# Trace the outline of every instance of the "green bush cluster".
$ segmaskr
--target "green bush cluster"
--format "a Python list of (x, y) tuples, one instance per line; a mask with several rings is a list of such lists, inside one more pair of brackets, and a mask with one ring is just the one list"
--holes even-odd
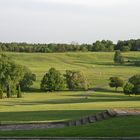
[(67, 70), (65, 74), (63, 75), (57, 70), (54, 68), (50, 68), (49, 70), (44, 76), (41, 82), (40, 86), (41, 90), (46, 91), (56, 91), (65, 90), (67, 88), (70, 90), (86, 90), (88, 87), (87, 81), (83, 74), (79, 71), (75, 71)]

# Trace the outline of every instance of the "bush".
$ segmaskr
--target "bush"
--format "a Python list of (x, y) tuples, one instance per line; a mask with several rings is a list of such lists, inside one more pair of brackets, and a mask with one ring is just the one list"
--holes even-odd
[(73, 90), (87, 90), (88, 89), (88, 85), (87, 80), (83, 74), (84, 73), (82, 73), (79, 71), (73, 71), (67, 70), (65, 75), (66, 79), (66, 81), (68, 89)]
[(52, 91), (50, 92), (55, 91), (64, 90), (65, 88), (65, 84), (64, 79), (60, 73), (59, 71), (54, 68), (50, 68), (52, 69), (49, 69), (48, 73), (45, 74), (41, 82), (41, 85), (40, 86), (41, 90), (46, 91)]
[(133, 94), (133, 91), (134, 85), (128, 82), (128, 84), (127, 82), (123, 89), (124, 93), (127, 95)]
[(118, 87), (123, 87), (124, 83), (124, 80), (118, 77), (110, 77), (109, 81), (110, 80), (109, 86), (111, 87), (115, 87), (116, 90), (116, 92)]
[(124, 59), (122, 55), (121, 54), (120, 50), (116, 50), (118, 51), (115, 51), (114, 59), (114, 63), (119, 64), (123, 64), (124, 63)]
[(140, 85), (136, 85), (135, 87), (134, 85), (133, 92), (137, 95), (139, 95), (140, 93)]
[(31, 71), (27, 71), (29, 72), (26, 72), (23, 78), (20, 82), (20, 86), (22, 91), (24, 91), (29, 90), (31, 86), (32, 86), (34, 81), (36, 81), (36, 76), (34, 73), (33, 75)]
[(0, 89), (0, 99), (4, 98), (3, 97), (3, 90)]
[[(129, 94), (131, 94), (131, 92), (134, 94), (140, 94), (140, 74), (136, 74), (138, 75), (135, 75), (130, 78), (129, 79), (128, 81), (129, 83), (128, 82), (124, 88), (124, 93)], [(132, 87), (133, 87), (133, 88), (132, 89)]]

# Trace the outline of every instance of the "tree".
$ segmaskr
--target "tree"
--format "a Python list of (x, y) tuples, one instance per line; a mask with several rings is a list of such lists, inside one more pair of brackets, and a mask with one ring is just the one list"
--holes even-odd
[(115, 87), (116, 92), (118, 87), (123, 87), (124, 83), (124, 80), (118, 77), (110, 77), (109, 81), (110, 80), (109, 86), (111, 87)]
[(27, 69), (24, 71), (26, 71), (24, 75), (22, 80), (21, 80), (19, 84), (20, 84), (20, 87), (22, 91), (24, 91), (29, 90), (29, 89), (33, 84), (34, 81), (36, 81), (36, 75), (32, 73), (29, 69), (25, 68)]
[(81, 89), (85, 90), (89, 87), (88, 86), (87, 80), (83, 74), (84, 73), (82, 73), (79, 71), (75, 71), (67, 70), (65, 75), (66, 79), (66, 82), (68, 89), (73, 90), (81, 90)]
[(4, 98), (3, 97), (3, 91), (4, 90), (0, 89), (0, 99)]
[(129, 82), (134, 85), (133, 92), (136, 94), (140, 94), (140, 74), (138, 74), (133, 76), (129, 79)]
[(128, 82), (127, 84), (126, 82), (126, 84), (123, 89), (123, 90), (125, 94), (131, 96), (129, 95), (133, 94), (133, 91), (134, 85)]
[(45, 74), (41, 82), (41, 86), (40, 84), (41, 90), (46, 91), (52, 91), (50, 92), (55, 91), (64, 90), (65, 88), (65, 84), (64, 79), (59, 71), (54, 68), (50, 68), (48, 72), (48, 73)]
[(20, 86), (17, 86), (17, 98), (22, 98), (22, 95)]
[(14, 90), (13, 89), (17, 86), (19, 86), (19, 82), (23, 77), (24, 74), (23, 67), (17, 64), (8, 57), (7, 56), (2, 54), (0, 58), (0, 85), (2, 92), (6, 89), (7, 94), (7, 98), (10, 98), (11, 97)]
[(115, 51), (114, 59), (114, 63), (119, 64), (123, 64), (124, 63), (124, 59), (122, 55), (121, 54), (120, 50), (116, 50), (118, 51)]

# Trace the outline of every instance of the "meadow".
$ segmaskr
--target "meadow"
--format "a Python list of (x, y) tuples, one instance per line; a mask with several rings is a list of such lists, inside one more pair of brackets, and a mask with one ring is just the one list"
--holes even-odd
[[(50, 53), (46, 54), (40, 53), (6, 53), (14, 59), (18, 63), (26, 66), (30, 68), (37, 76), (37, 80), (32, 87), (32, 92), (23, 93), (23, 98), (19, 99), (13, 97), (12, 99), (4, 99), (0, 100), (0, 123), (4, 124), (13, 123), (45, 122), (49, 122), (69, 120), (75, 120), (80, 118), (86, 116), (108, 109), (116, 108), (120, 109), (125, 108), (129, 109), (134, 108), (140, 108), (140, 96), (136, 96), (134, 95), (130, 97), (123, 94), (121, 87), (117, 92), (113, 89), (108, 86), (108, 82), (109, 77), (114, 76), (120, 76), (126, 80), (133, 75), (140, 72), (140, 68), (132, 64), (116, 65), (113, 62), (113, 57), (114, 53), (101, 52), (97, 53), (87, 52), (76, 52), (74, 53)], [(24, 131), (0, 132), (0, 136), (140, 136), (140, 119), (139, 115), (134, 117), (116, 118), (97, 123), (84, 126), (72, 127), (61, 129), (40, 130)], [(90, 84), (90, 88), (99, 88), (100, 90), (96, 91), (92, 90), (88, 91), (71, 91), (51, 92), (53, 93), (39, 91), (40, 81), (45, 73), (46, 73), (51, 66), (59, 70), (63, 73), (67, 70), (79, 70), (83, 72), (86, 76)], [(123, 56), (125, 56), (125, 61), (132, 60), (130, 61), (140, 59), (140, 52), (130, 52), (128, 53), (123, 53)]]
[[(52, 67), (56, 68), (58, 70), (62, 73), (64, 73), (66, 69), (67, 70), (79, 70), (83, 72), (87, 78), (91, 88), (97, 86), (95, 87), (102, 85), (107, 85), (109, 77), (114, 76), (119, 76), (125, 79), (129, 78), (130, 77), (135, 74), (139, 73), (139, 67), (131, 65), (129, 62), (129, 64), (121, 65), (114, 65), (113, 59), (114, 55), (114, 52), (93, 52), (95, 53), (89, 52), (71, 52), (69, 53), (7, 53), (10, 57), (18, 63), (26, 66), (32, 70), (37, 76), (37, 81), (34, 85), (33, 88), (39, 89), (40, 87), (40, 82), (44, 74)], [(130, 60), (131, 61), (140, 59), (140, 52), (130, 52), (126, 53), (122, 53), (125, 58), (125, 62), (126, 61)]]

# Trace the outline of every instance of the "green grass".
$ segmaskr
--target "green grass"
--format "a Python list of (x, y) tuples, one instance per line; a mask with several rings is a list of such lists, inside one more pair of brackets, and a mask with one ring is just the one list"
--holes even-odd
[[(134, 74), (139, 73), (140, 68), (129, 64), (121, 65), (114, 65), (112, 59), (113, 61), (113, 53), (94, 53), (90, 52), (86, 53), (81, 53), (53, 53), (49, 54), (31, 53), (6, 53), (9, 55), (18, 63), (26, 66), (30, 68), (37, 76), (37, 80), (32, 88), (36, 90), (36, 92), (24, 93), (23, 98), (19, 99), (15, 98), (9, 99), (4, 99), (0, 100), (0, 122), (4, 124), (11, 123), (48, 122), (52, 122), (68, 120), (75, 120), (80, 118), (86, 116), (108, 109), (116, 108), (120, 109), (125, 108), (140, 108), (140, 96), (125, 96), (122, 92), (122, 88), (117, 92), (107, 86), (109, 77), (114, 76), (120, 76), (126, 79)], [(139, 127), (140, 117), (138, 116), (133, 117), (117, 118), (84, 126), (76, 127), (71, 127), (63, 129), (38, 130), (28, 131), (20, 131), (4, 132), (0, 132), (0, 136), (140, 136), (140, 125)], [(50, 67), (54, 67), (59, 70), (63, 73), (67, 70), (79, 70), (84, 72), (90, 84), (90, 88), (97, 87), (101, 87), (100, 92), (86, 91), (69, 92), (65, 91), (61, 92), (45, 93), (37, 92), (37, 89), (39, 89), (40, 81), (43, 76), (48, 70)], [(125, 54), (124, 52), (125, 60), (133, 60), (140, 59), (140, 52), (130, 52)], [(89, 94), (88, 99), (86, 99), (86, 94)]]
[[(59, 70), (63, 73), (67, 70), (78, 70), (83, 71), (83, 72), (86, 76), (91, 86), (91, 87), (101, 85), (108, 83), (108, 81), (109, 77), (114, 76), (121, 76), (126, 79), (134, 74), (139, 73), (139, 67), (133, 66), (127, 64), (123, 65), (114, 65), (113, 59), (114, 53), (110, 52), (99, 52), (95, 53), (89, 52), (78, 52), (72, 53), (74, 52), (70, 53), (50, 53), (46, 54), (40, 53), (8, 53), (6, 54), (10, 56), (20, 64), (24, 65), (30, 68), (37, 76), (37, 81), (34, 85), (33, 88), (39, 88), (40, 82), (43, 76), (48, 70), (49, 68), (54, 67)], [(131, 60), (140, 59), (140, 52), (131, 52), (127, 53), (124, 53), (123, 56), (124, 56), (126, 61)]]
[(0, 136), (20, 136), (26, 137), (24, 136), (37, 137), (45, 137), (43, 136), (50, 137), (139, 137), (140, 135), (140, 120), (139, 116), (134, 116), (132, 117), (127, 117), (115, 118), (108, 120), (103, 121), (92, 124), (82, 126), (70, 127), (62, 128), (58, 129), (40, 130), (22, 131), (16, 131), (4, 132), (0, 132)]
[(97, 93), (90, 91), (92, 92), (88, 92), (89, 96), (88, 99), (85, 98), (86, 92), (69, 92), (47, 93), (28, 93), (24, 94), (24, 98), (19, 99), (15, 98), (9, 99), (4, 99), (0, 101), (0, 121), (3, 123), (28, 122), (31, 121), (59, 121), (77, 119), (87, 115), (93, 114), (100, 111), (113, 108), (140, 108), (140, 96), (131, 96), (133, 97), (126, 96), (121, 93), (114, 93), (112, 90), (110, 93), (106, 92), (95, 92)]

